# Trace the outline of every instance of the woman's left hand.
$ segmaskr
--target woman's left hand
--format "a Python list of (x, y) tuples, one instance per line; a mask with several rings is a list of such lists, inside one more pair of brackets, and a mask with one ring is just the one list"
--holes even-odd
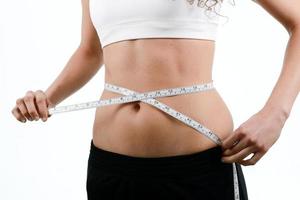
[[(240, 125), (229, 137), (225, 139), (222, 145), (223, 150), (223, 154), (222, 158), (223, 162), (229, 163), (236, 162), (242, 165), (253, 165), (257, 163), (262, 157), (271, 147), (275, 143), (279, 137), (282, 129), (284, 125), (287, 118), (282, 115), (279, 111), (274, 108), (265, 107), (252, 116), (245, 122)], [(250, 159), (244, 160), (248, 155), (253, 153), (254, 154)]]

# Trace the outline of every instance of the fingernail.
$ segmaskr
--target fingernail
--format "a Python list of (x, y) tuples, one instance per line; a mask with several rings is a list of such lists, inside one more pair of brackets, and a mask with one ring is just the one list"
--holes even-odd
[(29, 117), (29, 120), (32, 121), (32, 119), (33, 118)]
[(39, 118), (37, 117), (35, 117), (36, 122)]
[(27, 121), (24, 119), (20, 120), (24, 123)]
[(45, 123), (46, 119), (46, 118), (42, 118), (42, 119)]

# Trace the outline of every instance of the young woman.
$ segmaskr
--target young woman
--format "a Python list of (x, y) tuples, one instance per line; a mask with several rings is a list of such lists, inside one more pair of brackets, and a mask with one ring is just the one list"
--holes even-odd
[[(157, 199), (220, 200), (247, 199), (247, 191), (241, 165), (254, 165), (268, 151), (278, 138), (298, 93), (300, 86), (300, 16), (299, 10), (300, 2), (295, 0), (257, 0), (256, 3), (264, 8), (284, 26), (290, 36), (286, 51), (282, 72), (268, 100), (262, 109), (234, 130), (231, 114), (222, 98), (212, 83), (212, 68), (215, 46), (215, 39), (219, 16), (218, 11), (223, 0), (209, 0), (203, 1), (181, 0), (82, 0), (82, 41), (63, 70), (47, 90), (28, 91), (24, 97), (18, 99), (12, 112), (16, 119), (23, 122), (41, 119), (45, 121), (52, 115), (48, 112), (88, 82), (104, 64), (105, 66), (105, 88), (99, 100), (111, 103), (115, 98), (121, 102), (97, 107), (95, 115), (88, 166), (86, 187), (89, 200), (136, 199)], [(133, 101), (124, 101), (124, 96), (130, 97)], [(150, 91), (156, 91), (153, 96), (148, 97)], [(160, 96), (164, 92), (169, 95)], [(250, 155), (254, 156), (245, 160)]]

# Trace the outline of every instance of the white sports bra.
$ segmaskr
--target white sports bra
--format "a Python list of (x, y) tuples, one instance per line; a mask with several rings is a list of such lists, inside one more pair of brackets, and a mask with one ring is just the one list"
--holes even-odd
[[(214, 10), (209, 11), (206, 7), (197, 6), (197, 2), (191, 4), (186, 0), (90, 0), (90, 13), (92, 21), (97, 31), (102, 47), (118, 41), (142, 38), (189, 38), (215, 40), (217, 35), (219, 16), (218, 14), (221, 8), (220, 3), (214, 6)], [(208, 1), (209, 6), (210, 1)]]

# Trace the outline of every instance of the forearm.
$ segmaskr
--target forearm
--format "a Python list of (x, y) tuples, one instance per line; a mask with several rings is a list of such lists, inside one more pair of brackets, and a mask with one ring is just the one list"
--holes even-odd
[(294, 29), (288, 41), (283, 63), (283, 66), (279, 77), (272, 91), (272, 92), (265, 105), (265, 107), (272, 108), (284, 118), (288, 118), (292, 109), (295, 100), (300, 90), (300, 31), (300, 25)]
[(47, 95), (52, 105), (56, 105), (72, 94), (78, 90), (88, 82), (97, 72), (101, 67), (103, 63), (103, 59), (102, 55), (86, 50), (79, 46), (77, 50), (74, 53), (69, 60), (66, 65), (58, 76), (45, 92)]

